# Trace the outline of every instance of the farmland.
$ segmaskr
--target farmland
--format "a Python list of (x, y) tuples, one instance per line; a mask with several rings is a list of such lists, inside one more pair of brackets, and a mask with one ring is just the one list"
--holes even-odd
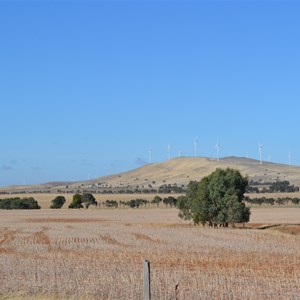
[[(66, 299), (70, 298), (95, 299), (142, 299), (142, 260), (147, 259), (151, 261), (152, 291), (153, 299), (209, 299), (253, 299), (296, 298), (300, 293), (300, 271), (297, 266), (300, 258), (300, 245), (299, 224), (300, 208), (253, 208), (249, 229), (215, 229), (196, 227), (180, 220), (175, 209), (149, 209), (136, 209), (50, 210), (44, 209), (36, 211), (0, 211), (0, 297), (25, 298), (45, 298)], [(254, 228), (265, 224), (286, 223), (286, 225), (262, 230)]]

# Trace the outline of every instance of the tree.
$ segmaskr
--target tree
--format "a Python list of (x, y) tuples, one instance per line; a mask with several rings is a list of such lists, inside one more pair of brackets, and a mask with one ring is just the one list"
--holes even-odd
[(75, 194), (73, 195), (73, 199), (70, 205), (69, 204), (69, 208), (83, 208), (82, 201), (82, 195), (81, 195), (77, 193), (78, 194)]
[(105, 206), (108, 207), (113, 208), (111, 207), (116, 208), (118, 207), (118, 202), (115, 200), (106, 200), (105, 202)]
[(177, 201), (178, 200), (174, 197), (170, 196), (169, 197), (165, 197), (163, 200), (163, 203), (168, 206), (175, 206)]
[(160, 202), (162, 202), (162, 198), (161, 197), (156, 195), (151, 202), (152, 204), (156, 204), (158, 208)]
[(35, 199), (31, 197), (27, 198), (22, 198), (16, 197), (14, 198), (10, 198), (0, 199), (0, 209), (39, 209), (41, 208), (38, 203)]
[(59, 209), (64, 205), (65, 201), (66, 201), (64, 196), (58, 196), (50, 202), (52, 202), (52, 206), (51, 204), (50, 208), (55, 209)]
[(82, 203), (84, 203), (86, 208), (87, 208), (91, 205), (95, 205), (95, 206), (97, 205), (97, 201), (96, 201), (94, 196), (90, 193), (83, 193), (81, 200), (82, 200)]
[(199, 224), (213, 226), (223, 226), (227, 227), (230, 224), (248, 222), (250, 217), (250, 209), (244, 205), (244, 195), (248, 182), (247, 177), (243, 177), (238, 170), (229, 168), (225, 169), (218, 169), (208, 176), (203, 178), (200, 182), (192, 181), (189, 184), (187, 188), (186, 195), (178, 198), (177, 202), (177, 206), (180, 211), (178, 217), (188, 220), (192, 220), (195, 224)]

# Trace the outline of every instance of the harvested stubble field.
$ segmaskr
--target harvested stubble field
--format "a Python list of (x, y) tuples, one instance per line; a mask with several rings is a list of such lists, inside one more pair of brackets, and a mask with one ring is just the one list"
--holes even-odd
[[(215, 229), (196, 227), (178, 219), (176, 209), (127, 209), (101, 210), (50, 210), (28, 211), (0, 211), (0, 297), (18, 299), (24, 298), (79, 299), (142, 299), (142, 261), (147, 258), (151, 263), (152, 287), (152, 299), (300, 299), (300, 235), (296, 225), (283, 227), (265, 230), (251, 229)], [(299, 223), (300, 209), (295, 208), (269, 209), (252, 209), (251, 225), (270, 223)], [(178, 283), (177, 296), (174, 289)]]

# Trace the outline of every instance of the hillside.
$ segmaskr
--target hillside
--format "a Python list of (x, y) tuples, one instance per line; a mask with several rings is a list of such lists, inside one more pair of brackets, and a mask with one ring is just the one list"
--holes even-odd
[[(239, 169), (243, 175), (247, 175), (251, 179), (255, 181), (264, 181), (287, 180), (294, 184), (300, 185), (300, 167), (286, 165), (266, 162), (264, 162), (261, 166), (257, 160), (247, 158), (231, 157), (222, 158), (218, 162), (216, 159), (202, 158), (181, 157), (160, 163), (154, 164), (149, 164), (131, 171), (110, 176), (103, 177), (92, 181), (94, 183), (101, 182), (105, 182), (113, 186), (131, 186), (151, 184), (154, 186), (158, 186), (165, 183), (170, 184), (186, 184), (191, 180), (199, 180), (204, 176), (208, 175), (217, 168), (224, 168), (229, 167)], [(86, 184), (90, 184), (91, 182), (86, 182)]]
[(131, 187), (129, 188), (142, 187), (146, 187), (150, 185), (154, 188), (166, 184), (186, 185), (191, 180), (199, 180), (204, 176), (209, 174), (219, 167), (223, 168), (230, 167), (239, 169), (243, 175), (247, 175), (250, 179), (255, 181), (270, 182), (278, 180), (287, 180), (298, 186), (300, 185), (300, 167), (266, 162), (260, 165), (258, 161), (253, 159), (237, 157), (226, 157), (219, 160), (209, 158), (197, 157), (179, 157), (160, 163), (148, 164), (139, 168), (126, 172), (109, 176), (101, 177), (93, 180), (71, 183), (62, 182), (62, 183), (57, 182), (28, 186), (17, 186), (1, 188), (0, 191), (36, 191), (41, 190), (56, 191), (59, 189), (63, 189), (68, 185), (69, 189), (97, 187), (105, 188), (107, 187), (114, 188)]

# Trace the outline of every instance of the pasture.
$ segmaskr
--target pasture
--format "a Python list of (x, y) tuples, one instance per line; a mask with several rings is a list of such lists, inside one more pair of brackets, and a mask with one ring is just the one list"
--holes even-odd
[[(216, 229), (197, 227), (178, 219), (176, 209), (151, 209), (146, 209), (41, 210), (31, 211), (0, 211), (0, 298), (15, 299), (142, 299), (142, 261), (147, 258), (151, 262), (152, 290), (153, 299), (295, 299), (300, 295), (300, 241), (299, 228), (295, 225), (271, 228), (266, 230), (250, 229)], [(251, 225), (253, 227), (268, 223), (299, 223), (300, 209), (294, 208), (252, 208)]]

